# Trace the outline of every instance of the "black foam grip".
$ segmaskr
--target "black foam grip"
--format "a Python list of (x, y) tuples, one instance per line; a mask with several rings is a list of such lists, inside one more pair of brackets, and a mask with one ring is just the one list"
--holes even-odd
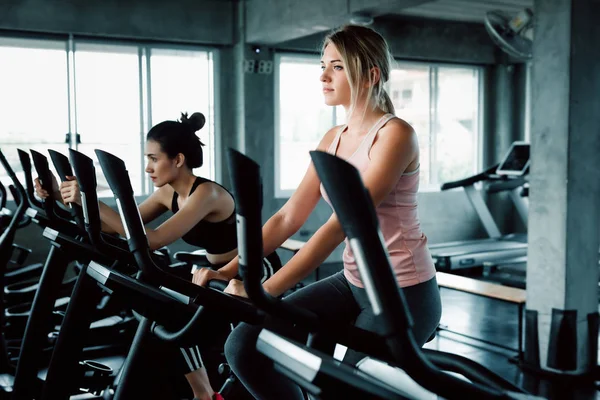
[(73, 172), (68, 158), (64, 155), (54, 150), (49, 149), (48, 151), (52, 160), (54, 166), (59, 176), (59, 178), (62, 182), (66, 181), (66, 176), (73, 176)]

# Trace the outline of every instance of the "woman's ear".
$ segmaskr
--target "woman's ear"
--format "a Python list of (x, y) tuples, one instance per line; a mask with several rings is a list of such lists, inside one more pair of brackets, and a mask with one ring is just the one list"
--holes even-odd
[(372, 67), (369, 71), (369, 78), (365, 83), (365, 88), (367, 88), (372, 86), (376, 86), (380, 80), (381, 75), (380, 70), (378, 67)]
[(185, 157), (182, 153), (178, 153), (176, 157), (175, 158), (176, 167), (179, 168), (180, 168), (185, 165)]

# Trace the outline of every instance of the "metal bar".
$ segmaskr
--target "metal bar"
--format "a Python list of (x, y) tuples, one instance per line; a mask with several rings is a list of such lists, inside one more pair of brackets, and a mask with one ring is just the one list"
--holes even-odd
[(519, 350), (518, 358), (520, 362), (521, 360), (522, 362), (524, 353), (523, 352), (523, 314), (524, 304), (518, 304), (518, 352)]
[(488, 341), (488, 340), (473, 336), (467, 335), (467, 334), (452, 330), (447, 327), (449, 326), (443, 326), (440, 324), (437, 329), (447, 331), (463, 337), (464, 337), (477, 341), (491, 345), (511, 351), (518, 351), (519, 350), (496, 342)]
[(465, 186), (464, 190), (471, 204), (475, 210), (486, 232), (490, 238), (500, 238), (501, 234), (497, 224), (494, 220), (489, 209), (485, 203), (482, 196), (480, 191), (473, 186)]

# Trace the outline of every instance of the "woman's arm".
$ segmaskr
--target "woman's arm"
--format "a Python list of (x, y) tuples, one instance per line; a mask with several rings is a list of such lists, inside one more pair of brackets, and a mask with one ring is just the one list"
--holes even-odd
[(322, 264), (325, 260), (336, 248), (345, 239), (345, 235), (334, 213), (325, 224), (321, 226), (302, 248), (294, 256), (290, 261), (269, 279), (264, 284), (264, 290), (274, 296), (279, 296), (299, 282), (307, 276), (315, 269)]
[[(372, 198), (375, 208), (379, 205), (394, 187), (408, 166), (418, 159), (418, 145), (415, 133), (409, 125), (399, 120), (393, 120), (378, 132), (378, 137), (371, 150), (370, 155), (371, 161), (367, 170), (362, 175), (363, 181)], [(288, 263), (264, 283), (265, 290), (273, 296), (279, 296), (304, 278), (322, 263), (344, 239), (345, 235), (335, 213), (291, 259)], [(244, 295), (238, 284), (229, 293)]]
[[(143, 223), (145, 224), (153, 220), (168, 209), (164, 204), (165, 190), (162, 188), (153, 193), (143, 201), (139, 208)], [(103, 202), (98, 202), (102, 227), (102, 231), (108, 233), (117, 233), (125, 237), (125, 233), (120, 216), (115, 210)], [(75, 177), (69, 176), (67, 181), (61, 183), (60, 188), (60, 193), (62, 200), (65, 204), (70, 203), (75, 203), (81, 205), (81, 193), (77, 181)]]
[[(263, 227), (263, 251), (266, 256), (276, 250), (281, 244), (299, 230), (314, 209), (320, 198), (320, 183), (314, 167), (311, 161), (306, 173), (297, 189), (283, 207), (268, 220)], [(217, 271), (221, 276), (213, 276), (207, 272), (203, 274), (209, 274), (206, 279), (201, 275), (194, 279), (195, 283), (203, 285), (210, 279), (219, 278), (228, 280), (234, 278), (238, 273), (239, 258), (237, 256), (229, 263)], [(331, 143), (340, 127), (334, 127), (327, 132), (316, 149), (325, 151)]]
[[(40, 199), (44, 200), (50, 197), (50, 193), (43, 189), (39, 178), (34, 178), (34, 190), (36, 194)], [(51, 186), (52, 189), (51, 198), (64, 204), (62, 199), (57, 181), (55, 175), (51, 174), (52, 179)]]
[(198, 186), (194, 192), (190, 195), (183, 206), (180, 210), (155, 229), (146, 228), (147, 235), (150, 247), (153, 250), (170, 244), (182, 237), (209, 214), (218, 208), (222, 193), (220, 187), (214, 184), (203, 184)]

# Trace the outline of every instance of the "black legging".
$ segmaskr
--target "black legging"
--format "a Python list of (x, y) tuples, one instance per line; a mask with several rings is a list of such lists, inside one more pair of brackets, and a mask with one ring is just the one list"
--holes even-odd
[[(290, 331), (288, 327), (269, 319), (263, 326), (255, 326), (241, 323), (230, 335), (225, 345), (225, 354), (229, 364), (237, 376), (255, 398), (260, 400), (279, 399), (304, 399), (300, 388), (292, 382), (282, 377), (274, 370), (272, 361), (256, 350), (257, 338), (263, 327), (301, 342), (305, 341), (301, 332)], [(365, 290), (349, 283), (341, 272), (310, 285), (283, 299), (313, 312), (321, 319), (342, 326), (352, 323), (356, 326), (371, 331), (377, 331), (377, 322), (373, 313)], [(418, 345), (423, 346), (439, 324), (441, 314), (441, 301), (436, 279), (432, 280), (402, 289), (413, 319), (413, 332)], [(349, 348), (342, 361), (354, 365), (366, 356)]]

